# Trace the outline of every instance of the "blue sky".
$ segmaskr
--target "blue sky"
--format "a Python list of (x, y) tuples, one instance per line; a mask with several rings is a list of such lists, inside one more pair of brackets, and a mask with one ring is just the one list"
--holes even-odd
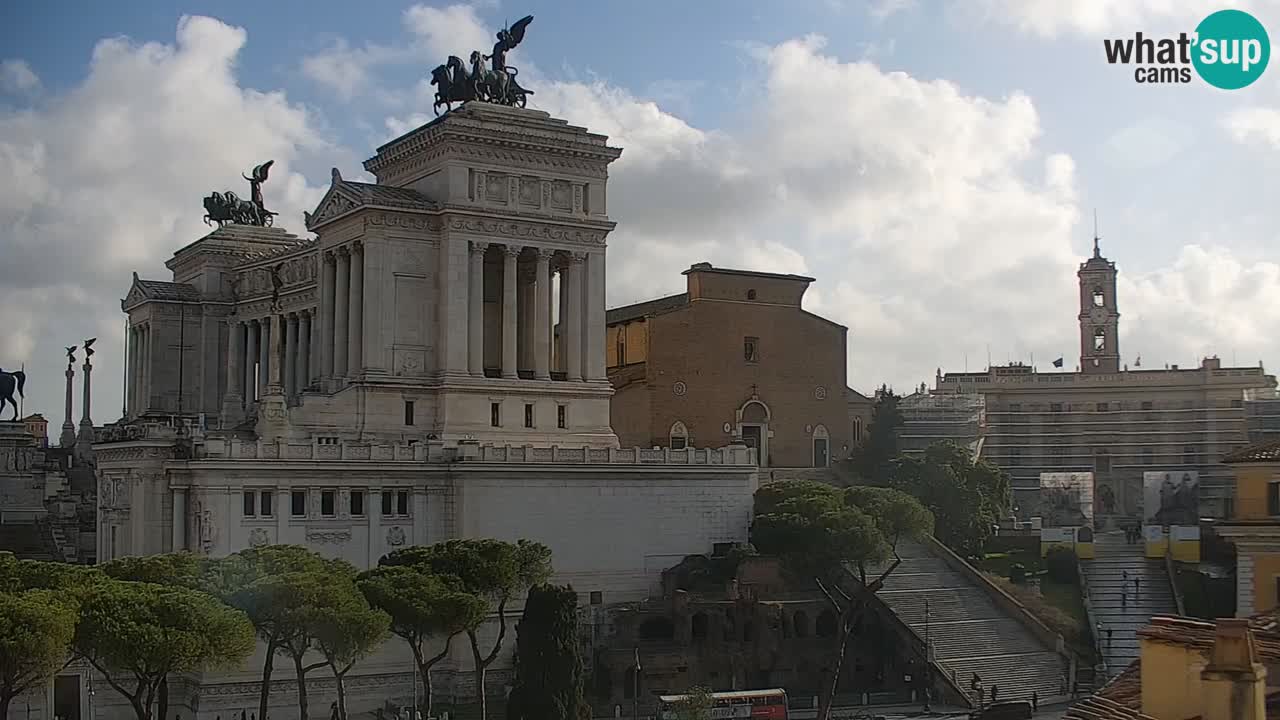
[[(119, 301), (135, 268), (145, 277), (168, 278), (162, 260), (206, 230), (199, 220), (200, 193), (237, 180), (239, 171), (272, 156), (279, 161), (265, 194), (293, 230), (323, 192), (332, 165), (352, 177), (377, 144), (431, 116), (427, 73), (448, 54), (464, 54), (509, 20), (534, 14), (526, 40), (510, 59), (536, 94), (531, 105), (610, 136), (625, 150), (611, 177), (610, 304), (621, 304), (681, 290), (680, 270), (697, 261), (816, 276), (806, 306), (850, 327), (850, 384), (865, 391), (886, 382), (905, 388), (931, 378), (935, 367), (980, 369), (990, 344), (994, 360), (1072, 358), (1076, 351), (1074, 267), (1091, 245), (1093, 210), (1098, 209), (1105, 252), (1121, 267), (1122, 356), (1187, 365), (1212, 352), (1243, 364), (1280, 362), (1280, 287), (1274, 202), (1280, 159), (1280, 67), (1244, 91), (1222, 92), (1201, 84), (1146, 86), (1104, 61), (1101, 38), (1187, 31), (1222, 4), (1172, 0), (955, 0), (816, 0), (812, 2), (482, 3), (127, 2), (11, 2), (0, 25), (0, 180), (22, 190), (0, 201), (0, 319), (13, 335), (0, 350), (0, 367), (52, 363), (79, 337), (100, 333), (102, 376), (119, 377)], [(58, 417), (61, 378), (37, 372), (27, 407)], [(1280, 27), (1280, 4), (1239, 2), (1271, 28)], [(99, 407), (119, 407), (119, 388), (103, 383), (95, 394)]]

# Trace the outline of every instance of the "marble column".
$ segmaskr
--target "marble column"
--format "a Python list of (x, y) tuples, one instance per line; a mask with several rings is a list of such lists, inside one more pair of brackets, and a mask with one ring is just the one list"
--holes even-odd
[(568, 280), (567, 285), (567, 322), (562, 323), (562, 332), (565, 337), (565, 354), (567, 379), (571, 381), (581, 381), (583, 377), (582, 359), (583, 329), (584, 322), (583, 281), (585, 255), (575, 252), (570, 259), (567, 275)]
[(284, 360), (284, 393), (287, 398), (292, 398), (296, 393), (298, 348), (299, 344), (299, 322), (296, 314), (287, 315)]
[(350, 266), (350, 256), (344, 247), (336, 252), (336, 263), (334, 339), (332, 348), (335, 378), (345, 377), (347, 373), (348, 349), (347, 344), (350, 295), (349, 290)]
[(517, 262), (521, 247), (508, 244), (504, 249), (502, 313), (502, 377), (507, 378), (517, 378), (517, 294), (516, 290), (517, 278)]
[(553, 338), (555, 345), (553, 370), (563, 373), (567, 371), (566, 352), (567, 342), (569, 283), (568, 263), (566, 262), (557, 272), (559, 278), (558, 287), (558, 317), (557, 321), (558, 331)]
[(321, 322), (319, 346), (320, 377), (324, 381), (334, 376), (334, 339), (336, 266), (332, 254), (326, 252), (322, 257), (320, 318)]
[(298, 396), (310, 385), (311, 367), (311, 348), (312, 344), (311, 311), (305, 311), (299, 314), (298, 325), (298, 345), (297, 364), (295, 370), (296, 385), (294, 391)]
[(153, 366), (152, 359), (154, 352), (154, 337), (151, 325), (147, 323), (143, 329), (143, 355), (141, 359), (141, 371), (143, 379), (142, 386), (142, 397), (138, 413), (144, 413), (149, 410), (151, 404), (152, 378), (152, 370)]
[(245, 407), (250, 406), (255, 403), (259, 396), (258, 389), (256, 364), (258, 360), (261, 341), (261, 327), (259, 321), (250, 321), (245, 323), (246, 337), (246, 349), (244, 355)]
[(603, 252), (590, 252), (585, 263), (584, 292), (584, 369), (585, 379), (589, 381), (602, 381), (606, 379), (605, 342), (606, 321), (605, 310), (605, 283), (606, 279), (605, 256)]
[(349, 294), (347, 360), (348, 373), (352, 378), (359, 377), (363, 368), (362, 350), (363, 346), (364, 256), (363, 243), (357, 242), (352, 245), (349, 262)]
[(551, 347), (551, 280), (550, 261), (554, 251), (540, 248), (537, 252), (536, 266), (533, 340), (534, 368), (535, 378), (545, 380), (550, 379)]
[(136, 368), (137, 360), (137, 339), (136, 328), (130, 326), (127, 336), (126, 365), (127, 386), (125, 392), (125, 399), (126, 403), (125, 414), (126, 418), (132, 417), (136, 409), (136, 402), (135, 398), (137, 390)]
[(226, 390), (223, 402), (223, 415), (233, 413), (241, 407), (244, 400), (241, 389), (244, 377), (242, 366), (244, 352), (243, 341), (243, 323), (236, 320), (228, 320), (228, 348), (226, 366), (227, 375), (226, 380)]
[(484, 255), (489, 245), (473, 241), (470, 246), (468, 284), (468, 370), (471, 375), (479, 377), (484, 376)]
[(267, 316), (259, 320), (258, 375), (258, 396), (260, 400), (267, 395), (270, 382), (270, 376), (272, 364), (271, 357), (271, 352), (273, 335), (279, 332), (279, 328), (273, 328), (272, 316)]

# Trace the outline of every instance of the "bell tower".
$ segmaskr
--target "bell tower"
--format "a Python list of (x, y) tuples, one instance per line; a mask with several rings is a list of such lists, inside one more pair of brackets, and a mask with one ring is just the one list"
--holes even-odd
[(1116, 301), (1116, 282), (1117, 272), (1115, 264), (1100, 255), (1099, 238), (1095, 230), (1093, 257), (1081, 264), (1078, 273), (1080, 296), (1080, 311), (1078, 316), (1081, 342), (1080, 367), (1082, 373), (1114, 373), (1120, 370), (1120, 358), (1118, 346), (1118, 328), (1119, 314)]

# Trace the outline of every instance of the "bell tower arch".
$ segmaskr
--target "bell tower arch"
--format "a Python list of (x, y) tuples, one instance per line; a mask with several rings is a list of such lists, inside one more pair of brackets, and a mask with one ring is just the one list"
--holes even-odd
[(1120, 370), (1120, 357), (1118, 345), (1118, 325), (1120, 316), (1116, 296), (1117, 266), (1100, 254), (1099, 239), (1095, 232), (1093, 256), (1081, 265), (1078, 272), (1080, 299), (1079, 321), (1081, 350), (1080, 357), (1080, 370), (1084, 373), (1114, 373)]

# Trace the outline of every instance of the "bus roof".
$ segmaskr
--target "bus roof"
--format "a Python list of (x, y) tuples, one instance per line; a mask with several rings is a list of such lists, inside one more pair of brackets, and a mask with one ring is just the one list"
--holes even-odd
[[(740, 699), (768, 696), (785, 696), (785, 690), (778, 688), (768, 689), (737, 691), (716, 692), (710, 693), (711, 697), (718, 699)], [(667, 696), (659, 696), (660, 701), (666, 703), (675, 702), (689, 696), (685, 695), (669, 695)]]

